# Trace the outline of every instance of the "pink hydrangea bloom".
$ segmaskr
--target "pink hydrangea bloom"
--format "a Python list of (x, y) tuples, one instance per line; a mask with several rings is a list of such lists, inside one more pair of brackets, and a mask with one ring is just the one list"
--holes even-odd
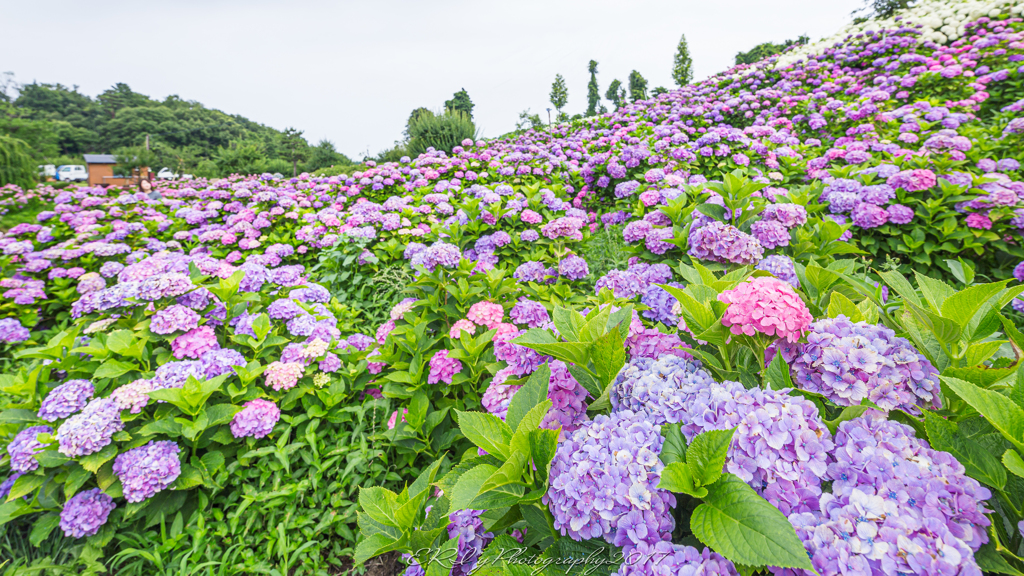
[(479, 325), (484, 325), (491, 329), (497, 328), (502, 323), (504, 315), (504, 308), (499, 304), (485, 301), (481, 301), (471, 306), (466, 318)]
[(428, 377), (428, 384), (435, 384), (442, 381), (451, 385), (453, 376), (462, 370), (462, 364), (458, 359), (448, 358), (449, 350), (440, 350), (433, 355), (429, 362), (430, 370)]
[(202, 326), (193, 329), (179, 336), (172, 341), (172, 349), (174, 356), (178, 359), (189, 358), (198, 359), (207, 351), (219, 348), (219, 346), (215, 332), (211, 326)]
[(467, 319), (461, 319), (453, 324), (449, 332), (449, 336), (454, 339), (458, 339), (462, 331), (468, 332), (467, 333), (472, 336), (475, 332), (477, 326), (471, 321)]
[(303, 364), (298, 362), (291, 362), (287, 363), (276, 361), (270, 364), (265, 371), (266, 381), (266, 385), (272, 388), (276, 391), (285, 390), (292, 388), (296, 385), (304, 370)]
[(987, 215), (976, 213), (970, 213), (966, 219), (966, 223), (970, 228), (979, 229), (985, 229), (987, 230), (992, 228), (992, 222)]
[[(391, 416), (387, 424), (389, 430), (394, 429), (397, 424), (398, 420), (398, 411), (396, 410)], [(408, 413), (408, 409), (403, 409), (403, 413), (401, 417), (401, 421), (404, 422), (406, 421), (405, 417)]]
[(796, 342), (808, 328), (813, 318), (800, 297), (788, 283), (771, 277), (751, 278), (735, 287), (720, 294), (718, 298), (729, 305), (722, 320), (725, 326), (730, 326), (732, 334), (742, 334), (752, 336), (759, 332), (767, 335), (785, 339), (790, 342)]
[(538, 213), (532, 210), (526, 209), (520, 214), (520, 218), (524, 223), (533, 224), (538, 224), (543, 221), (543, 217)]
[(378, 345), (384, 345), (386, 341), (387, 337), (395, 327), (396, 325), (394, 320), (388, 320), (377, 329), (375, 336), (376, 341)]

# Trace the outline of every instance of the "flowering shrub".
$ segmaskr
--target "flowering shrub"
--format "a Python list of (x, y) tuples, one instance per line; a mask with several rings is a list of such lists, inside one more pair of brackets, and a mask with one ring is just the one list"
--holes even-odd
[[(596, 553), (620, 574), (665, 572), (888, 573), (1010, 573), (1024, 569), (1022, 387), (1016, 375), (1024, 339), (1017, 325), (1021, 275), (1024, 184), (1020, 183), (1022, 25), (1019, 8), (996, 2), (928, 2), (897, 20), (873, 21), (822, 44), (813, 44), (596, 117), (362, 168), (350, 175), (277, 179), (268, 174), (160, 184), (160, 199), (116, 188), (4, 189), (4, 207), (38, 195), (54, 203), (34, 224), (19, 224), (0, 236), (0, 435), (3, 441), (0, 523), (35, 543), (81, 538), (76, 570), (148, 573), (132, 550), (177, 550), (176, 565), (222, 562), (226, 573), (269, 573), (269, 549), (279, 573), (318, 573), (387, 552), (406, 553), (410, 574), (438, 572), (423, 550), (447, 549), (454, 560), (442, 573), (508, 568), (506, 552), (523, 547), (542, 569), (558, 558)], [(589, 240), (602, 224), (628, 245), (629, 262), (611, 271), (588, 260)]]

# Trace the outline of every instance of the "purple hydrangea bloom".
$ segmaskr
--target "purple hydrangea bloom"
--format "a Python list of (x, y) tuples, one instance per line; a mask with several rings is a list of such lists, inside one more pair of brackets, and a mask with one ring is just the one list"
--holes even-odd
[(152, 441), (147, 444), (119, 454), (114, 461), (113, 472), (121, 480), (125, 499), (131, 503), (142, 502), (168, 487), (181, 474), (181, 465), (178, 455), (181, 449), (174, 441)]
[(807, 223), (807, 214), (806, 209), (803, 205), (787, 203), (788, 204), (774, 204), (767, 206), (761, 215), (763, 220), (772, 220), (777, 221), (784, 225), (788, 230)]
[[(651, 285), (646, 288), (641, 298), (641, 303), (650, 308), (641, 312), (644, 317), (657, 322), (661, 322), (669, 326), (675, 326), (678, 321), (678, 316), (672, 312), (673, 308), (677, 301), (669, 292), (656, 285)], [(679, 283), (669, 283), (668, 285), (681, 289), (686, 287)]]
[(747, 265), (756, 263), (763, 257), (763, 248), (753, 236), (742, 232), (730, 225), (716, 221), (696, 229), (691, 229), (689, 241), (690, 245), (688, 252), (690, 256), (703, 260)]
[(921, 408), (941, 408), (941, 400), (938, 373), (935, 367), (904, 338), (897, 337), (893, 331), (883, 326), (861, 322), (853, 323), (843, 315), (833, 319), (827, 318), (811, 324), (806, 344), (801, 344), (792, 363), (794, 383), (802, 389), (821, 394), (840, 406), (858, 405), (865, 397), (884, 410), (900, 409), (912, 414), (920, 414)]
[(587, 420), (586, 410), (587, 406), (586, 400), (589, 394), (586, 390), (569, 372), (564, 362), (555, 360), (549, 363), (550, 371), (548, 399), (552, 401), (552, 407), (545, 415), (540, 427), (554, 430), (559, 428), (564, 432), (572, 432), (578, 429), (581, 424)]
[(536, 261), (528, 261), (518, 266), (513, 274), (513, 278), (522, 283), (528, 282), (545, 283), (552, 283), (556, 278), (557, 274), (555, 270), (545, 267), (543, 263)]
[(494, 339), (494, 353), (496, 358), (507, 363), (509, 369), (517, 376), (522, 376), (533, 373), (544, 362), (547, 357), (541, 355), (533, 349), (511, 342), (511, 341), (526, 332), (521, 330), (503, 335), (496, 335)]
[(512, 321), (517, 324), (525, 324), (531, 328), (538, 328), (550, 322), (550, 317), (546, 309), (543, 304), (528, 299), (523, 296), (509, 312), (509, 316)]
[(686, 408), (698, 391), (703, 390), (714, 384), (714, 380), (698, 363), (677, 356), (667, 355), (657, 359), (640, 357), (632, 359), (620, 372), (612, 384), (609, 396), (613, 411), (628, 410), (644, 416), (655, 425), (682, 422), (687, 413)]
[(661, 541), (653, 544), (643, 542), (627, 547), (623, 550), (623, 565), (610, 576), (648, 576), (652, 575), (709, 576), (740, 576), (732, 562), (706, 548), (700, 551), (695, 548), (666, 541)]
[(150, 330), (155, 333), (163, 335), (170, 334), (179, 331), (186, 332), (199, 326), (200, 315), (188, 307), (178, 304), (174, 304), (165, 309), (158, 312), (152, 317), (150, 325)]
[(117, 506), (111, 497), (98, 488), (93, 488), (76, 494), (66, 502), (60, 515), (60, 526), (66, 537), (80, 538), (95, 535), (101, 526), (105, 524), (109, 515)]
[(133, 414), (140, 413), (150, 400), (148, 393), (154, 389), (152, 380), (139, 379), (119, 387), (110, 393), (109, 398), (115, 402), (121, 410), (128, 410)]
[(0, 342), (14, 343), (28, 340), (30, 336), (29, 330), (20, 324), (18, 320), (14, 318), (5, 318), (0, 320)]
[(751, 233), (764, 248), (771, 249), (782, 246), (788, 246), (790, 241), (790, 235), (788, 230), (782, 222), (764, 219), (753, 223), (751, 227)]
[(219, 348), (206, 351), (199, 359), (200, 366), (207, 380), (221, 375), (235, 372), (234, 366), (246, 366), (247, 362), (241, 353), (234, 349), (230, 348)]
[(53, 389), (41, 404), (38, 414), (40, 418), (50, 422), (65, 418), (85, 407), (94, 394), (94, 387), (90, 380), (74, 379), (66, 382)]
[(640, 542), (654, 543), (670, 539), (674, 524), (672, 512), (677, 500), (671, 492), (657, 488), (664, 465), (659, 458), (663, 442), (659, 427), (650, 422), (642, 415), (626, 410), (608, 415), (599, 415), (592, 421), (586, 422), (558, 445), (550, 470), (550, 487), (542, 499), (553, 515), (555, 529), (577, 541), (603, 537), (615, 546), (634, 545)]
[(586, 260), (576, 255), (570, 255), (561, 261), (559, 265), (559, 275), (571, 280), (579, 280), (589, 275), (589, 269)]
[(449, 515), (449, 523), (447, 527), (447, 533), (450, 539), (458, 538), (458, 544), (454, 558), (451, 558), (452, 564), (450, 575), (455, 576), (467, 576), (472, 573), (483, 550), (491, 541), (494, 537), (493, 533), (484, 531), (483, 523), (480, 517), (482, 510), (459, 510)]
[(604, 276), (598, 280), (595, 286), (595, 293), (599, 293), (603, 288), (607, 288), (611, 290), (616, 298), (632, 299), (644, 292), (648, 285), (639, 274), (633, 272), (618, 270), (611, 270)]
[(258, 439), (265, 437), (271, 432), (280, 418), (281, 411), (273, 401), (257, 398), (246, 403), (241, 411), (235, 414), (230, 424), (231, 431), (235, 438), (250, 437)]
[(796, 288), (800, 287), (799, 279), (792, 259), (784, 255), (775, 254), (764, 257), (755, 267), (758, 270), (763, 270), (769, 272), (777, 278), (786, 282)]
[(7, 447), (7, 451), (10, 456), (10, 469), (14, 472), (21, 473), (30, 472), (38, 468), (39, 463), (33, 456), (42, 450), (44, 445), (35, 439), (39, 434), (52, 433), (53, 429), (48, 426), (41, 425), (27, 428), (17, 433), (12, 441)]
[(267, 312), (270, 317), (274, 319), (290, 320), (296, 316), (306, 313), (301, 306), (294, 300), (290, 298), (280, 298), (271, 303), (267, 308)]
[(120, 409), (116, 402), (108, 398), (97, 398), (89, 402), (81, 412), (72, 416), (59, 426), (55, 435), (59, 445), (58, 451), (65, 456), (72, 457), (83, 456), (97, 452), (111, 442), (113, 434), (123, 429), (124, 425), (120, 417)]

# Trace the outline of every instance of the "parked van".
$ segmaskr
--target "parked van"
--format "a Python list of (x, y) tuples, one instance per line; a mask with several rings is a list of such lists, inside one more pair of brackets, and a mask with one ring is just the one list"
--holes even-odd
[(60, 181), (84, 181), (88, 179), (88, 173), (84, 165), (64, 165), (57, 167), (55, 178)]

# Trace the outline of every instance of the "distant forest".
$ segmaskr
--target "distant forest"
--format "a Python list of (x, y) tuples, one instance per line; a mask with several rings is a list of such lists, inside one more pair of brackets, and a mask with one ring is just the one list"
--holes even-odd
[(290, 176), (294, 172), (321, 171), (330, 167), (347, 167), (356, 163), (337, 151), (331, 141), (323, 140), (314, 145), (306, 141), (301, 132), (291, 128), (280, 131), (237, 115), (233, 115), (172, 95), (160, 101), (134, 91), (126, 84), (118, 83), (94, 98), (62, 85), (34, 83), (18, 85), (8, 72), (0, 84), (0, 135), (24, 141), (39, 164), (81, 164), (83, 153), (143, 154), (149, 158), (154, 168), (167, 167), (177, 172), (211, 177), (237, 173), (279, 172)]

